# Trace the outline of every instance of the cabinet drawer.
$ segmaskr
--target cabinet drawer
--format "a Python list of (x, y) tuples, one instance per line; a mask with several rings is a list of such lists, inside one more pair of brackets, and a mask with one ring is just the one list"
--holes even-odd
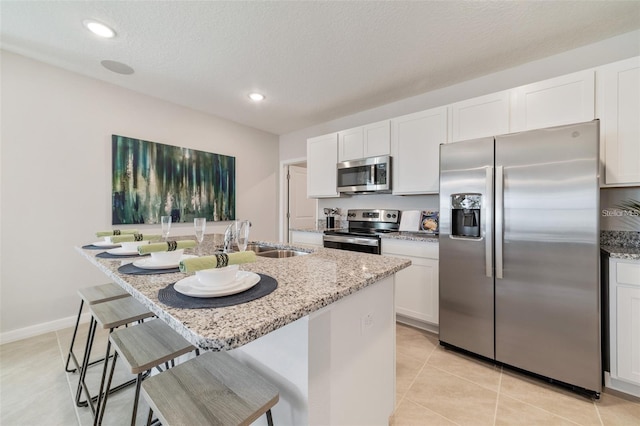
[(435, 259), (439, 259), (439, 247), (437, 243), (415, 241), (388, 239), (390, 238), (383, 238), (381, 244), (382, 255), (391, 254), (401, 256), (419, 257), (424, 258)]
[(640, 263), (628, 263), (616, 262), (616, 282), (619, 284), (623, 284), (640, 285)]

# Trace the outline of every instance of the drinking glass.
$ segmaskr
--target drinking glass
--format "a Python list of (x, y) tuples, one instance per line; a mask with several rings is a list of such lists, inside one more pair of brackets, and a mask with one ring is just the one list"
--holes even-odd
[(166, 241), (169, 235), (171, 226), (172, 220), (171, 216), (161, 216), (162, 236), (162, 238)]
[(203, 242), (206, 226), (206, 218), (200, 217), (202, 218), (194, 218), (194, 223), (195, 235), (199, 245)]
[(250, 223), (248, 220), (246, 220), (235, 222), (236, 226), (236, 231), (235, 233), (237, 246), (239, 251), (246, 251), (247, 246), (249, 241), (249, 233)]

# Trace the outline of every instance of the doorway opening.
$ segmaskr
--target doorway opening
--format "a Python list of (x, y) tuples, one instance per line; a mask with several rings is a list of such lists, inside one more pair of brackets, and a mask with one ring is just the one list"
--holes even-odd
[(282, 168), (283, 191), (282, 189), (283, 198), (281, 220), (281, 234), (280, 239), (287, 243), (291, 242), (291, 229), (315, 228), (317, 224), (317, 200), (307, 198), (307, 161), (298, 159), (287, 163), (283, 163)]

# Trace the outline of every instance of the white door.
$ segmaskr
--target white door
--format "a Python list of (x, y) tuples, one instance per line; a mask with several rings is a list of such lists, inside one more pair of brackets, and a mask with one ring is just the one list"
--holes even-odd
[(288, 205), (289, 221), (289, 229), (316, 228), (316, 215), (317, 209), (316, 200), (307, 197), (307, 168), (298, 166), (289, 165), (289, 201)]

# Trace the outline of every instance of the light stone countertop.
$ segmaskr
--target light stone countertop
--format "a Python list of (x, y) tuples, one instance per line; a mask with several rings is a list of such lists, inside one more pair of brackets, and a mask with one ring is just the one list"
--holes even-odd
[[(240, 269), (268, 275), (278, 280), (278, 288), (269, 295), (247, 303), (223, 308), (195, 309), (173, 308), (158, 302), (158, 290), (190, 275), (182, 273), (139, 275), (128, 275), (117, 272), (119, 266), (136, 261), (134, 257), (119, 259), (102, 259), (95, 256), (103, 251), (77, 248), (78, 252), (194, 345), (205, 350), (232, 350), (360, 290), (411, 265), (410, 260), (406, 259), (324, 248), (312, 249), (301, 245), (296, 247), (312, 253), (279, 260), (257, 256), (257, 262), (240, 265)], [(201, 254), (212, 254), (222, 244), (222, 236), (208, 234), (202, 244)], [(258, 242), (282, 248), (292, 248), (292, 246), (268, 242)], [(184, 252), (194, 254), (196, 248)]]
[(636, 247), (627, 247), (611, 246), (603, 245), (600, 247), (602, 252), (603, 250), (610, 258), (619, 259), (636, 260), (640, 260), (640, 248)]
[[(438, 243), (439, 239), (438, 235), (434, 235), (430, 234), (415, 232), (392, 232), (390, 233), (383, 233), (378, 235), (383, 239), (393, 239), (414, 241), (432, 243)], [(292, 228), (291, 231), (301, 232), (318, 233), (322, 233), (327, 229), (319, 227), (313, 227), (309, 228)], [(335, 228), (331, 230), (340, 230), (344, 228)]]

